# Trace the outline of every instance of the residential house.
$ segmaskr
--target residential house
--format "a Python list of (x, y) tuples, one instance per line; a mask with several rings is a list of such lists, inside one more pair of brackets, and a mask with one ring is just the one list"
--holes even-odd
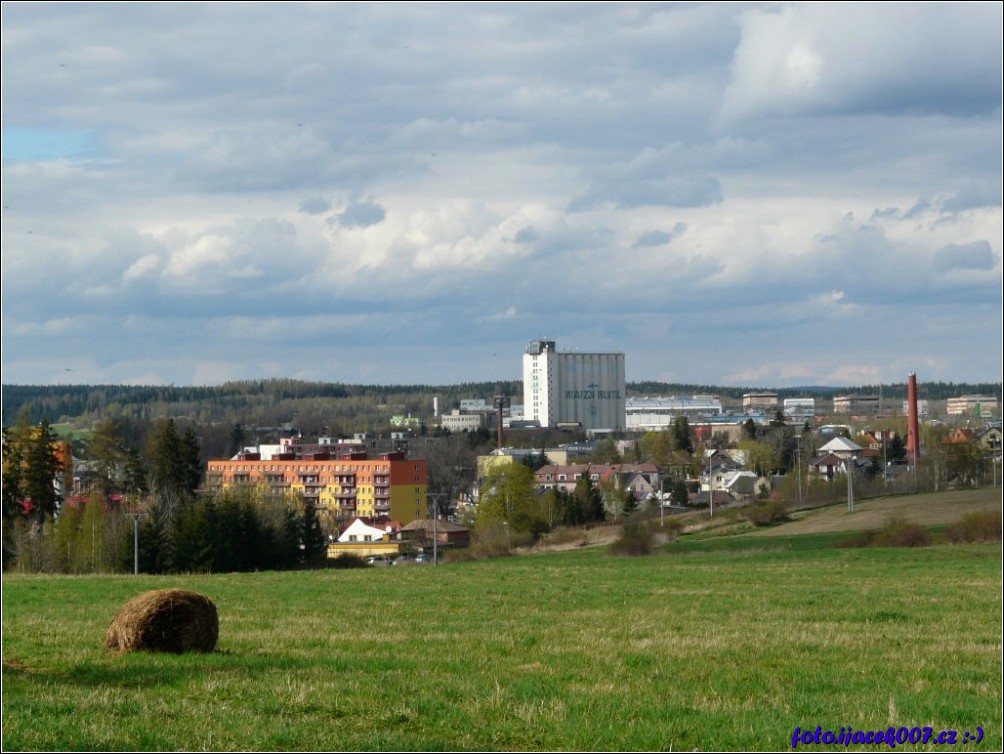
[(439, 547), (467, 547), (470, 543), (470, 530), (453, 522), (441, 519), (436, 521), (429, 519), (414, 521), (402, 527), (401, 534), (404, 539), (412, 541), (424, 547), (431, 546), (434, 539)]
[(610, 479), (617, 489), (630, 489), (638, 500), (645, 499), (661, 488), (661, 476), (657, 467), (651, 463), (635, 464), (624, 464), (577, 464), (563, 465), (549, 464), (542, 467), (534, 473), (535, 485), (542, 490), (553, 488), (560, 489), (570, 493), (574, 491), (577, 483), (583, 477), (589, 478), (592, 484), (597, 487)]
[(709, 507), (709, 501), (713, 501), (714, 508), (724, 508), (737, 502), (727, 491), (721, 490), (715, 490), (713, 491), (703, 491), (689, 495), (690, 506), (699, 507)]
[(983, 448), (994, 454), (999, 453), (1002, 446), (1002, 431), (1001, 426), (990, 425), (977, 435), (976, 439)]
[(831, 480), (838, 474), (845, 474), (846, 464), (846, 459), (839, 456), (832, 452), (827, 452), (809, 462), (808, 467), (808, 474), (812, 477), (820, 478)]
[(863, 448), (851, 440), (842, 436), (837, 436), (819, 448), (821, 454), (831, 453), (842, 459), (846, 459), (856, 457)]
[(726, 473), (723, 482), (724, 488), (736, 501), (747, 502), (769, 491), (771, 486), (769, 480), (750, 471), (741, 470)]
[(335, 541), (328, 544), (328, 558), (334, 558), (345, 553), (364, 557), (376, 555), (383, 556), (390, 556), (398, 554), (406, 543), (401, 534), (401, 523), (385, 519), (355, 518), (348, 524)]
[(700, 490), (705, 491), (711, 489), (724, 491), (726, 476), (743, 469), (743, 464), (725, 451), (717, 450), (710, 453), (707, 457), (700, 481), (701, 483)]

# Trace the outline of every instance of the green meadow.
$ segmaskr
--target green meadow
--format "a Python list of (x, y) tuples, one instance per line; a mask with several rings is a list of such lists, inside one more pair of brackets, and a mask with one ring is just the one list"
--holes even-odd
[[(3, 750), (790, 750), (793, 730), (884, 730), (890, 727), (958, 731), (957, 746), (897, 744), (899, 750), (1000, 750), (1002, 697), (1001, 544), (945, 545), (923, 548), (835, 548), (828, 531), (762, 539), (758, 548), (748, 536), (672, 543), (649, 557), (612, 557), (604, 546), (447, 565), (274, 573), (182, 576), (5, 576), (3, 582)], [(176, 586), (200, 591), (215, 601), (221, 621), (218, 651), (208, 655), (111, 654), (102, 649), (104, 630), (119, 607), (139, 591)], [(876, 750), (876, 745), (799, 744), (798, 750)], [(979, 727), (984, 733), (980, 744), (961, 742)]]

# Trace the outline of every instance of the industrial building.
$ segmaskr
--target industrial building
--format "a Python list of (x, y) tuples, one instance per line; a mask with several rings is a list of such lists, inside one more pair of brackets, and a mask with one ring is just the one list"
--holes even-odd
[(951, 416), (956, 416), (968, 414), (988, 418), (998, 413), (998, 402), (995, 396), (965, 395), (957, 397), (948, 398), (946, 404), (946, 413)]
[(624, 353), (610, 353), (558, 352), (554, 340), (534, 340), (529, 343), (523, 358), (524, 419), (538, 422), (541, 427), (553, 427), (563, 424), (577, 424), (586, 430), (619, 430), (624, 428), (626, 386)]
[(708, 395), (695, 395), (689, 397), (683, 396), (630, 398), (626, 400), (626, 426), (627, 430), (644, 431), (663, 430), (671, 426), (677, 417), (684, 416), (692, 421), (698, 418), (721, 415), (723, 411), (721, 401), (716, 397)]

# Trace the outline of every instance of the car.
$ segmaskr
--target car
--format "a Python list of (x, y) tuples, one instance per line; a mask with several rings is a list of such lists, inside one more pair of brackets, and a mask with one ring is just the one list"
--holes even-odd
[(386, 557), (377, 555), (379, 556), (371, 556), (366, 559), (366, 564), (374, 566), (386, 566), (391, 564)]
[(428, 563), (433, 561), (433, 557), (432, 554), (426, 553), (421, 553), (415, 557), (415, 563)]
[(416, 558), (408, 556), (403, 555), (396, 558), (392, 561), (392, 565), (410, 565), (416, 563)]

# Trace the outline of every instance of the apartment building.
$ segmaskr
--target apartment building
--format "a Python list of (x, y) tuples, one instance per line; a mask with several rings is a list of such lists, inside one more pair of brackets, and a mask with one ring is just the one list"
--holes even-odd
[(258, 452), (244, 452), (229, 460), (207, 462), (206, 488), (217, 488), (243, 484), (267, 487), (274, 492), (291, 492), (300, 494), (322, 511), (329, 511), (336, 519), (349, 520), (358, 517), (389, 518), (402, 524), (427, 517), (427, 462), (423, 460), (409, 460), (400, 452), (384, 453), (372, 460), (363, 453), (352, 453), (336, 456), (326, 452), (298, 453), (294, 451), (276, 454), (265, 460)]

